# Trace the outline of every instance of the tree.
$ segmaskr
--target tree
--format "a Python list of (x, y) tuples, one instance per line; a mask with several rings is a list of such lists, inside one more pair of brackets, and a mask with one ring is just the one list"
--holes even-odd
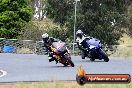
[(46, 8), (45, 8), (47, 13), (47, 17), (51, 18), (55, 21), (53, 22), (57, 22), (61, 24), (62, 25), (64, 25), (67, 21), (68, 20), (70, 19), (72, 15), (71, 12), (73, 13), (74, 9), (74, 4), (73, 6), (74, 2), (73, 4), (74, 0), (47, 0), (46, 4)]
[(129, 28), (128, 33), (131, 37), (132, 39), (132, 2), (128, 8), (128, 18)]
[(29, 1), (27, 0), (0, 0), (0, 37), (9, 38), (16, 38), (19, 34), (19, 33), (22, 29), (22, 28), (25, 24), (31, 20), (32, 16), (32, 10), (29, 4)]
[[(80, 2), (78, 2), (77, 9), (77, 23), (76, 30), (79, 29), (81, 29), (86, 33), (94, 37), (96, 37), (102, 40), (103, 44), (107, 45), (116, 44), (120, 37), (122, 36), (123, 30), (121, 30), (121, 27), (125, 24), (127, 16), (127, 9), (128, 5), (132, 2), (129, 0), (80, 0)], [(74, 0), (47, 0), (46, 6), (47, 6), (46, 12), (47, 10), (47, 16), (52, 19), (56, 22), (67, 26), (69, 30), (68, 30), (69, 35), (73, 36), (74, 15)]]
[[(127, 9), (129, 2), (129, 0), (81, 0), (81, 6), (82, 8), (80, 10), (81, 13), (79, 14), (82, 15), (78, 17), (78, 22), (79, 20), (78, 27), (78, 28), (82, 29), (85, 32), (92, 36), (94, 36), (100, 39), (101, 39), (104, 44), (112, 45), (113, 44), (117, 44), (117, 42), (120, 38), (122, 36), (123, 30), (121, 30), (121, 28), (123, 25), (126, 19), (126, 15)], [(84, 20), (81, 20), (82, 19)]]
[(61, 38), (64, 42), (65, 41), (69, 38), (71, 40), (72, 40), (72, 36), (71, 35), (73, 31), (72, 32), (73, 28), (74, 21), (73, 17), (74, 18), (73, 12), (74, 14), (74, 0), (44, 0), (45, 2), (45, 6), (44, 10), (46, 14), (46, 18), (47, 17), (53, 20), (53, 22), (57, 23), (57, 24), (59, 23), (60, 24), (60, 28), (62, 29), (63, 34), (61, 35), (61, 33), (59, 33), (57, 29), (55, 30), (54, 29), (54, 34), (56, 30), (57, 34), (58, 33), (62, 36), (60, 36), (60, 40)]

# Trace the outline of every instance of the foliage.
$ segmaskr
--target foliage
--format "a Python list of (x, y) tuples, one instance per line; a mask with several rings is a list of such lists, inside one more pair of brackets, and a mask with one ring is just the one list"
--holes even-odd
[(47, 14), (48, 17), (53, 19), (55, 23), (56, 22), (57, 22), (61, 24), (62, 25), (64, 25), (67, 20), (69, 20), (72, 14), (70, 13), (74, 11), (74, 2), (73, 4), (74, 0), (47, 0), (45, 10), (46, 8)]
[(65, 42), (66, 42), (66, 40), (68, 37), (67, 33), (68, 34), (67, 28), (64, 26), (63, 27), (59, 25), (54, 25), (50, 27), (46, 32), (51, 36), (55, 38), (57, 38)]
[(42, 32), (43, 31), (39, 30), (39, 27), (38, 26), (33, 23), (35, 22), (30, 22), (24, 26), (23, 31), (20, 32), (20, 36), (18, 37), (19, 39), (28, 40), (38, 40), (42, 37), (40, 36)]
[(17, 35), (19, 35), (19, 33), (24, 25), (31, 20), (32, 14), (32, 10), (29, 4), (28, 0), (0, 0), (0, 37), (9, 38), (16, 38)]
[[(83, 30), (84, 32), (85, 33), (94, 37), (96, 37), (102, 40), (103, 44), (107, 45), (116, 44), (119, 39), (124, 31), (125, 30), (121, 30), (121, 27), (123, 27), (128, 19), (127, 18), (127, 9), (128, 5), (132, 2), (129, 0), (80, 0), (80, 2), (77, 2), (77, 23), (76, 30), (79, 29)], [(74, 17), (74, 0), (47, 0), (46, 5), (47, 16), (52, 19), (55, 20), (53, 21), (59, 23), (62, 25), (66, 25), (67, 28), (68, 26), (68, 37), (73, 37), (73, 33)]]
[(128, 9), (128, 18), (129, 28), (129, 32), (128, 32), (131, 37), (132, 37), (132, 2)]
[(23, 31), (21, 32), (21, 36), (19, 36), (19, 39), (27, 39), (37, 41), (42, 39), (41, 36), (41, 35), (46, 32), (50, 35), (49, 36), (61, 39), (62, 41), (66, 41), (65, 40), (67, 37), (67, 32), (66, 27), (63, 26), (63, 28), (58, 24), (53, 23), (52, 20), (46, 19), (42, 21), (34, 21), (30, 22), (25, 26)]

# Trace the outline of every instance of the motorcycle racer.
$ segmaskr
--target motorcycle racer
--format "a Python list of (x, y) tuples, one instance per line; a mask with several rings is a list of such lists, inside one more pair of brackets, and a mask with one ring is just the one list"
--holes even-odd
[(53, 58), (53, 54), (50, 48), (50, 46), (51, 46), (53, 42), (58, 42), (59, 40), (52, 37), (49, 37), (48, 33), (44, 33), (43, 35), (42, 33), (42, 38), (44, 46), (45, 47), (47, 52), (48, 52), (48, 56), (49, 62), (56, 60)]
[(76, 33), (76, 42), (78, 46), (78, 47), (81, 51), (82, 59), (85, 59), (85, 54), (87, 50), (90, 50), (85, 46), (84, 41), (89, 40), (91, 37), (87, 35), (86, 35), (80, 30), (79, 29)]

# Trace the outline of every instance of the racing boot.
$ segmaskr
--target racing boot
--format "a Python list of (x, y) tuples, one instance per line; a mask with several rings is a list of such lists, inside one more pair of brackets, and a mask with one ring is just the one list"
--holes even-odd
[(48, 57), (49, 61), (50, 62), (55, 60), (51, 57)]
[(81, 55), (82, 59), (85, 59), (86, 55), (84, 51), (81, 51)]

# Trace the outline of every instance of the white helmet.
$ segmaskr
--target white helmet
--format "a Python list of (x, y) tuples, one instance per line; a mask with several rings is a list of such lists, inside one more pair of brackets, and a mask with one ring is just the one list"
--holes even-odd
[(83, 36), (83, 32), (80, 30), (79, 29), (76, 33), (76, 36), (80, 38), (84, 37)]
[(48, 38), (50, 36), (46, 33), (45, 32), (42, 36), (42, 38)]
[(75, 33), (78, 34), (82, 34), (84, 33), (80, 30), (79, 30)]

